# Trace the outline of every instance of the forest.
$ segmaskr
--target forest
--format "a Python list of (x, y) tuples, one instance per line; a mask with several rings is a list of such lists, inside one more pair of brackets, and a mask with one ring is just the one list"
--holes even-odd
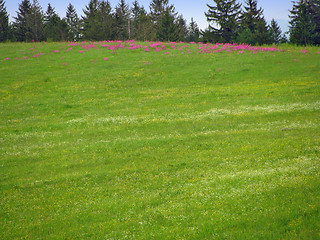
[(207, 10), (204, 14), (209, 24), (208, 28), (201, 30), (192, 18), (188, 22), (181, 14), (177, 12), (174, 5), (167, 0), (152, 0), (149, 5), (149, 12), (137, 0), (133, 1), (131, 5), (124, 0), (119, 0), (118, 4), (113, 8), (108, 0), (90, 0), (83, 10), (83, 14), (79, 14), (71, 3), (67, 7), (65, 17), (60, 17), (56, 12), (54, 6), (49, 3), (46, 10), (43, 10), (38, 1), (22, 0), (12, 22), (9, 22), (9, 18), (4, 0), (0, 0), (0, 42), (15, 41), (21, 42), (40, 41), (76, 41), (91, 40), (95, 41), (106, 40), (125, 40), (134, 39), (140, 41), (168, 41), (226, 43), (243, 43), (255, 45), (287, 43), (288, 42), (299, 45), (320, 45), (320, 0), (300, 0), (292, 2), (292, 8), (288, 13), (290, 20), (289, 32), (283, 33), (275, 19), (268, 24), (264, 16), (263, 11), (257, 0), (245, 0), (244, 4), (240, 4), (237, 0), (208, 0)]

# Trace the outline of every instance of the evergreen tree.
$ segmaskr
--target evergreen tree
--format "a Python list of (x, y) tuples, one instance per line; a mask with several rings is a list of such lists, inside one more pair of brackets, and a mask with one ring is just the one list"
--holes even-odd
[(188, 29), (186, 21), (183, 17), (182, 15), (179, 15), (176, 21), (176, 26), (178, 38), (178, 41), (182, 41), (182, 42), (186, 41), (188, 34)]
[(168, 41), (166, 42), (173, 41), (177, 41), (179, 37), (177, 32), (177, 28), (175, 24), (175, 19), (173, 14), (171, 14), (171, 10), (168, 8), (166, 8), (163, 15), (160, 19), (159, 31), (157, 33), (157, 39), (159, 39), (161, 41)]
[(66, 22), (62, 21), (61, 19), (56, 13), (54, 9), (51, 5), (49, 2), (47, 10), (44, 16), (44, 25), (45, 35), (47, 40), (59, 41), (64, 40), (66, 39), (67, 31), (67, 27)]
[(137, 37), (139, 34), (139, 30), (141, 22), (141, 15), (144, 10), (142, 6), (141, 8), (137, 0), (135, 0), (131, 9), (131, 17), (132, 21), (131, 30), (132, 30), (131, 34), (133, 39), (137, 39)]
[(73, 5), (70, 3), (67, 8), (66, 17), (65, 19), (67, 27), (67, 40), (72, 41), (77, 41), (80, 37), (80, 20)]
[(314, 44), (319, 45), (320, 45), (320, 0), (312, 0), (311, 3), (311, 11), (313, 15), (313, 20), (315, 27), (314, 40)]
[(112, 9), (109, 1), (104, 1), (104, 0), (100, 2), (98, 9), (98, 20), (99, 30), (98, 39), (101, 40), (112, 40), (114, 37), (114, 20), (112, 16)]
[(29, 0), (23, 0), (19, 5), (18, 11), (17, 13), (17, 17), (14, 17), (15, 21), (13, 26), (14, 32), (15, 37), (17, 41), (29, 41), (32, 39), (31, 28), (30, 30), (30, 25), (28, 25), (29, 20), (27, 19), (30, 17), (31, 11), (31, 4)]
[(116, 38), (121, 40), (125, 40), (130, 39), (128, 38), (132, 36), (128, 36), (131, 35), (130, 28), (130, 12), (128, 4), (124, 1), (126, 0), (120, 0), (120, 1), (116, 7), (115, 10), (116, 36)]
[(9, 25), (9, 18), (6, 9), (4, 0), (0, 0), (0, 42), (3, 42), (9, 39), (10, 30)]
[(200, 35), (200, 31), (198, 26), (196, 22), (191, 17), (191, 21), (189, 25), (187, 41), (192, 42), (198, 42), (199, 40)]
[(272, 42), (271, 37), (270, 31), (268, 31), (268, 27), (266, 22), (264, 18), (261, 18), (257, 23), (256, 29), (254, 33), (254, 36), (255, 44), (261, 45), (264, 44), (269, 44)]
[(83, 36), (85, 39), (92, 40), (98, 40), (99, 34), (100, 28), (99, 30), (98, 15), (99, 1), (97, 0), (90, 0), (89, 4), (85, 8), (83, 11), (85, 15), (83, 18)]
[(32, 40), (39, 41), (41, 41), (45, 39), (44, 29), (44, 25), (43, 20), (44, 18), (41, 7), (38, 2), (37, 0), (33, 0), (33, 4), (31, 5), (30, 14), (28, 18), (27, 19), (27, 24), (29, 27), (31, 31)]
[(289, 17), (291, 18), (290, 25), (290, 42), (300, 45), (314, 44), (316, 41), (317, 32), (316, 31), (317, 27), (316, 23), (315, 14), (313, 11), (313, 1), (300, 0), (293, 3), (293, 7), (291, 11), (290, 10), (291, 15)]
[(240, 41), (246, 40), (246, 43), (249, 43), (254, 45), (257, 44), (261, 45), (267, 43), (271, 43), (271, 38), (269, 30), (268, 32), (268, 27), (263, 15), (263, 10), (262, 8), (258, 8), (257, 4), (257, 0), (246, 0), (245, 2), (246, 6), (244, 7), (244, 11), (241, 16), (241, 32), (239, 35), (238, 41), (240, 38)]
[(263, 12), (262, 8), (259, 8), (258, 10), (257, 4), (257, 0), (245, 0), (246, 7), (245, 5), (244, 8), (245, 11), (244, 11), (241, 17), (241, 27), (244, 29), (249, 28), (252, 33), (253, 33), (257, 30), (257, 26), (260, 20), (263, 19)]
[(173, 5), (169, 5), (169, 0), (152, 0), (152, 1), (150, 4), (150, 16), (152, 20), (154, 28), (153, 33), (154, 31), (155, 35), (154, 37), (157, 38), (160, 34), (161, 36), (161, 22), (163, 22), (161, 18), (163, 17), (166, 11), (168, 11), (170, 15), (173, 15), (175, 19), (175, 9)]
[(210, 6), (208, 3), (207, 6), (209, 9), (207, 13), (205, 13), (208, 22), (212, 22), (216, 27), (209, 25), (209, 29), (212, 31), (213, 35), (216, 35), (219, 40), (223, 42), (230, 42), (234, 41), (236, 37), (238, 32), (239, 20), (240, 10), (241, 4), (236, 3), (236, 0), (212, 0), (215, 2), (215, 6)]
[(271, 23), (269, 29), (271, 37), (272, 43), (274, 43), (279, 44), (281, 40), (281, 35), (282, 33), (280, 28), (277, 22), (273, 19), (272, 18)]
[(139, 25), (137, 33), (137, 40), (145, 41), (148, 40), (155, 40), (154, 37), (155, 36), (153, 32), (154, 27), (150, 15), (149, 16), (144, 8), (141, 8), (139, 20)]

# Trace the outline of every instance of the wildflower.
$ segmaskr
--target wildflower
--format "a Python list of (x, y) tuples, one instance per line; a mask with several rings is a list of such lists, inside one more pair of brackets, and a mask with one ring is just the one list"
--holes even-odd
[(109, 58), (104, 58), (105, 61), (109, 60), (107, 59)]
[(63, 63), (64, 66), (68, 65), (66, 64), (68, 63)]
[(84, 51), (79, 51), (79, 53), (84, 53)]

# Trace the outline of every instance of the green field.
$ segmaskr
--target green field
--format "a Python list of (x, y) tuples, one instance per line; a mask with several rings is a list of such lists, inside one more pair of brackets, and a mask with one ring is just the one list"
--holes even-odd
[[(100, 43), (7, 43), (0, 46), (0, 239), (221, 239), (320, 239), (320, 48), (310, 47), (280, 46), (279, 51), (260, 49), (232, 50), (230, 46), (217, 52), (202, 53), (200, 47), (213, 47), (194, 44), (168, 43), (153, 47), (148, 43), (134, 43), (148, 47), (129, 49), (131, 43)], [(113, 51), (111, 45), (121, 46)]]

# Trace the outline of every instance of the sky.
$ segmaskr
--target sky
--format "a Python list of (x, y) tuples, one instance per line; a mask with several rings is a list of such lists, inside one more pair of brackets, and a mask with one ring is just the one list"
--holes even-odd
[[(205, 29), (208, 25), (204, 12), (207, 12), (208, 10), (207, 4), (214, 5), (214, 0), (169, 0), (169, 3), (174, 5), (177, 12), (182, 15), (189, 23), (192, 17), (196, 22), (201, 29)], [(292, 7), (292, 3), (291, 0), (258, 0), (258, 6), (264, 8), (264, 15), (268, 23), (273, 18), (277, 21), (281, 28), (283, 32), (288, 31), (289, 11)], [(83, 15), (83, 10), (90, 0), (38, 0), (39, 3), (45, 12), (49, 3), (54, 7), (56, 12), (61, 18), (65, 17), (65, 13), (68, 5), (70, 3), (75, 7), (79, 16)], [(11, 21), (13, 21), (13, 17), (17, 16), (16, 12), (22, 0), (5, 0), (5, 5)], [(149, 7), (151, 0), (138, 0), (139, 4), (144, 6), (149, 13)], [(113, 9), (117, 5), (120, 0), (109, 0)], [(131, 5), (134, 0), (126, 0), (127, 3)], [(239, 3), (244, 3), (244, 0), (238, 0)]]

